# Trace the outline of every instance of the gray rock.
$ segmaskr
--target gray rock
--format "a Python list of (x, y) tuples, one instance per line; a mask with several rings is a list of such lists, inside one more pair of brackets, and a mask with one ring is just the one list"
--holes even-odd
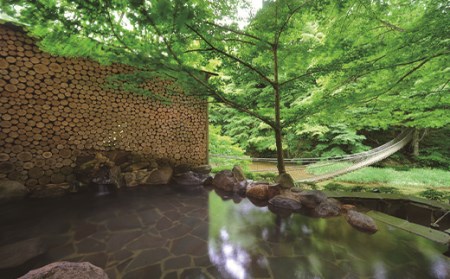
[(115, 185), (119, 189), (122, 185), (122, 177), (121, 172), (119, 167), (115, 166), (102, 165), (94, 174), (92, 179), (92, 183), (93, 182), (97, 184), (110, 185)]
[(5, 201), (24, 198), (27, 194), (28, 193), (28, 189), (21, 183), (16, 181), (6, 180), (0, 180), (0, 203)]
[(202, 165), (194, 167), (193, 166), (192, 171), (193, 171), (197, 173), (204, 174), (209, 174), (211, 172), (212, 168), (210, 165)]
[(58, 279), (62, 278), (67, 279), (109, 279), (108, 275), (106, 274), (104, 270), (88, 262), (55, 262), (42, 267), (31, 271), (18, 279)]
[(46, 252), (46, 248), (43, 243), (39, 238), (33, 238), (13, 243), (0, 247), (0, 259), (2, 259), (0, 262), (0, 269), (17, 267), (18, 266), (33, 258), (34, 258)]
[(309, 208), (314, 208), (327, 199), (327, 198), (326, 194), (321, 191), (317, 190), (309, 190), (307, 191), (303, 191), (297, 194), (296, 194), (300, 201), (303, 206)]
[(295, 187), (294, 181), (290, 174), (286, 173), (282, 173), (275, 179), (276, 183), (280, 184), (282, 188), (291, 188)]
[(256, 182), (249, 185), (248, 186), (246, 192), (246, 196), (251, 199), (262, 200), (266, 200), (266, 202), (269, 198), (269, 184), (267, 183), (260, 183)]
[(348, 210), (345, 215), (347, 222), (355, 228), (361, 231), (369, 233), (374, 233), (379, 230), (378, 229), (374, 220), (370, 217), (362, 213), (358, 212), (354, 210)]
[(234, 166), (232, 170), (232, 172), (237, 181), (242, 182), (240, 181), (245, 181), (246, 179), (245, 175), (242, 169), (238, 166)]
[[(144, 184), (152, 184), (148, 182), (152, 172), (149, 171), (145, 169), (143, 170), (139, 170), (131, 172), (127, 172), (123, 173), (122, 174), (124, 178), (125, 184), (128, 187), (132, 187)], [(156, 174), (152, 177), (154, 178), (158, 177), (159, 180), (159, 178), (158, 174)]]
[(161, 166), (157, 169), (151, 172), (149, 177), (147, 178), (146, 183), (146, 184), (157, 185), (164, 185), (169, 183), (172, 177), (174, 172), (172, 167), (168, 165), (164, 165), (162, 166)]
[(33, 189), (29, 197), (32, 198), (54, 198), (61, 197), (67, 194), (68, 191), (70, 187), (69, 183), (60, 183), (58, 184), (50, 184), (38, 186), (37, 188)]
[(199, 174), (192, 171), (188, 171), (183, 173), (177, 174), (172, 177), (172, 179), (176, 184), (181, 185), (202, 185), (208, 176), (208, 175)]
[(322, 202), (314, 209), (317, 216), (320, 217), (332, 217), (340, 215), (341, 211), (341, 206), (340, 202), (335, 199), (330, 198)]
[(269, 200), (269, 204), (275, 207), (282, 208), (295, 212), (299, 212), (301, 208), (302, 207), (300, 202), (296, 200), (278, 195)]
[(238, 190), (239, 188), (239, 183), (235, 177), (232, 171), (227, 170), (223, 170), (216, 174), (213, 180), (213, 186), (218, 189), (230, 192), (234, 192)]

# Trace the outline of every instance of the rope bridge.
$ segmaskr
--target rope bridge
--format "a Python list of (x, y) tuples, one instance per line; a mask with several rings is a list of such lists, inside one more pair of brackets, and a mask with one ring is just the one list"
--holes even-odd
[[(286, 171), (290, 172), (308, 169), (321, 168), (334, 165), (338, 163), (343, 166), (338, 169), (322, 174), (298, 180), (295, 182), (318, 182), (340, 176), (371, 165), (383, 160), (395, 153), (407, 145), (412, 139), (414, 129), (406, 129), (396, 137), (390, 141), (376, 148), (363, 152), (353, 154), (331, 157), (301, 158), (297, 158), (285, 159), (286, 167)], [(210, 154), (211, 157), (216, 157), (239, 160), (277, 164), (276, 158), (256, 158), (232, 156), (214, 154)], [(257, 170), (253, 172), (272, 172), (277, 171), (273, 168), (269, 169)]]

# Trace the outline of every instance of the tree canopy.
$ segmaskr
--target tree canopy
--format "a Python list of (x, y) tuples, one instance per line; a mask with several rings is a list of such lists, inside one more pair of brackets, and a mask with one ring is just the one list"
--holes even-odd
[[(283, 149), (295, 150), (296, 139), (306, 133), (359, 146), (361, 139), (353, 131), (360, 129), (376, 129), (392, 127), (443, 127), (450, 123), (449, 64), (450, 6), (444, 0), (395, 0), (389, 1), (347, 0), (314, 1), (302, 0), (266, 0), (262, 9), (248, 19), (248, 25), (241, 27), (236, 16), (238, 9), (250, 5), (245, 1), (171, 0), (129, 1), (113, 0), (91, 1), (80, 0), (66, 1), (13, 1), (5, 0), (1, 9), (27, 26), (33, 34), (41, 38), (41, 47), (55, 54), (88, 57), (104, 63), (118, 62), (133, 65), (138, 69), (135, 74), (127, 77), (127, 82), (135, 83), (156, 70), (168, 77), (179, 81), (192, 92), (209, 96), (211, 100), (227, 107), (213, 106), (220, 114), (212, 115), (212, 120), (221, 125), (230, 135), (242, 137), (241, 143), (247, 142), (260, 147), (277, 151), (279, 173), (284, 172)], [(198, 75), (198, 70), (213, 71), (219, 75), (207, 81)], [(288, 142), (288, 149), (282, 146)]]

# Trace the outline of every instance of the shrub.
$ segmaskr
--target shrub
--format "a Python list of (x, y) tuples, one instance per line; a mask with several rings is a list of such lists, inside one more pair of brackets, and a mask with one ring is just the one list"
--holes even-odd
[(337, 183), (328, 183), (328, 184), (324, 186), (324, 190), (333, 191), (346, 191), (347, 189), (344, 185)]
[(446, 197), (446, 193), (441, 191), (436, 190), (431, 188), (428, 188), (428, 189), (419, 193), (419, 195), (425, 198), (438, 201), (442, 200)]
[(354, 186), (349, 188), (348, 190), (351, 192), (363, 192), (365, 189), (365, 187), (358, 185), (359, 186)]
[(396, 188), (395, 187), (381, 186), (382, 187), (378, 187), (372, 188), (372, 192), (379, 193), (396, 194), (400, 193), (400, 191)]

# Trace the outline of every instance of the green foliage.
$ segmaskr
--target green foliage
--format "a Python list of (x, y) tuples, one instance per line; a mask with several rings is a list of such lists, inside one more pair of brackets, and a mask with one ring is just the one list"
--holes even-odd
[(213, 167), (213, 172), (217, 172), (223, 170), (229, 170), (233, 168), (233, 166), (238, 165), (245, 171), (248, 171), (250, 160), (240, 160), (236, 159), (228, 158), (215, 157), (214, 155), (223, 155), (233, 157), (246, 157), (243, 150), (238, 145), (234, 144), (230, 137), (220, 135), (220, 127), (216, 127), (210, 124), (209, 129), (209, 153), (212, 155), (209, 162)]
[(358, 185), (356, 186), (346, 186), (339, 183), (333, 182), (324, 185), (322, 189), (329, 191), (353, 192), (372, 192), (376, 193), (393, 194), (398, 194), (402, 192), (398, 189), (399, 188), (387, 186), (371, 187)]
[(346, 191), (347, 189), (344, 185), (337, 183), (331, 182), (333, 183), (329, 183), (324, 186), (323, 189), (329, 191)]
[(440, 201), (447, 197), (447, 193), (430, 188), (426, 190), (419, 193), (419, 195), (425, 198), (432, 200)]
[(398, 189), (398, 188), (386, 186), (382, 186), (378, 187), (374, 187), (370, 189), (372, 190), (370, 191), (378, 193), (393, 194), (398, 194), (402, 192)]
[(357, 186), (353, 186), (348, 188), (349, 191), (352, 192), (363, 192), (365, 189), (365, 187), (359, 185)]

